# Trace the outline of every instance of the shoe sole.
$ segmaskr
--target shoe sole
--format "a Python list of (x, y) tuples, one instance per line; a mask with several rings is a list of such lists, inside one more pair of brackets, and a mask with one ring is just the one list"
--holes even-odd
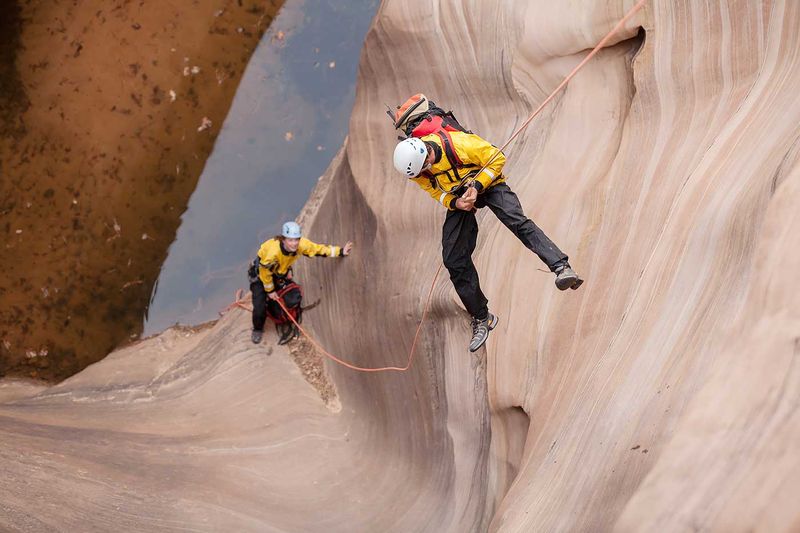
[(584, 282), (584, 280), (579, 277), (578, 277), (577, 281), (569, 288), (576, 291)]
[(574, 277), (569, 277), (556, 280), (556, 286), (559, 290), (564, 291), (572, 287), (576, 283), (581, 279), (577, 275)]

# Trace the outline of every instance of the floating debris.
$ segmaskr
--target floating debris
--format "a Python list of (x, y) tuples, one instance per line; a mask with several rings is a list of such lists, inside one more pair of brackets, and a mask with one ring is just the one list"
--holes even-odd
[(143, 280), (139, 279), (138, 279), (131, 281), (127, 282), (121, 287), (120, 291), (122, 291), (131, 286), (143, 284)]
[(332, 62), (329, 62), (328, 66), (330, 69), (334, 69), (336, 65), (336, 62), (334, 61), (330, 61)]
[(18, 229), (14, 232), (17, 234), (21, 234), (23, 231), (22, 229)]
[(169, 94), (171, 103), (172, 101), (173, 103), (176, 99), (176, 93), (174, 90), (170, 89)]
[(291, 132), (286, 132), (284, 137), (287, 142), (291, 142), (293, 140), (294, 136), (295, 135)]
[(219, 17), (224, 13), (225, 9), (223, 8), (214, 12), (214, 17)]
[(201, 124), (198, 128), (197, 132), (201, 132), (205, 130), (210, 128), (212, 125), (212, 121), (206, 117), (203, 117)]
[(199, 66), (192, 66), (191, 71), (192, 74), (198, 74), (201, 70)]
[(226, 78), (227, 80), (227, 78), (226, 74), (218, 69), (216, 69), (215, 72), (216, 78), (219, 86), (220, 85), (221, 85)]

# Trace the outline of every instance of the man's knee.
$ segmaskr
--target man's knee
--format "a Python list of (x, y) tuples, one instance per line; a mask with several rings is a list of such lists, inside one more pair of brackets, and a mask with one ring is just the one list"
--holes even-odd
[(443, 255), (443, 262), (448, 271), (451, 275), (451, 277), (455, 274), (462, 273), (468, 270), (471, 263), (471, 257), (453, 253), (452, 253), (451, 254)]

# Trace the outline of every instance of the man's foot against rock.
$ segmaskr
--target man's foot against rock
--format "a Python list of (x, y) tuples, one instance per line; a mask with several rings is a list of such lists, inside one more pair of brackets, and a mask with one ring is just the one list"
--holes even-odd
[(252, 330), (251, 337), (252, 342), (255, 344), (260, 344), (263, 335), (263, 331), (257, 330)]
[(499, 320), (495, 315), (488, 313), (487, 318), (483, 320), (480, 320), (473, 318), (472, 325), (473, 336), (469, 346), (469, 351), (474, 352), (481, 348), (488, 338), (489, 332), (496, 327)]
[(569, 289), (577, 290), (584, 281), (580, 278), (570, 266), (568, 263), (557, 268), (555, 272), (556, 274), (556, 278), (555, 283), (558, 289), (562, 291)]

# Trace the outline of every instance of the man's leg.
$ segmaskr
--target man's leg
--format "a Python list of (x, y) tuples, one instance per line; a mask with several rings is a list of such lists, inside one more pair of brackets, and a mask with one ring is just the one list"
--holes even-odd
[(250, 284), (252, 296), (253, 311), (252, 316), (253, 329), (252, 336), (252, 341), (257, 344), (260, 343), (263, 333), (263, 329), (266, 318), (266, 306), (267, 296), (262, 283), (259, 279)]
[(519, 238), (521, 242), (541, 259), (551, 271), (555, 272), (558, 266), (568, 262), (568, 256), (561, 251), (533, 221), (526, 217), (517, 196), (506, 183), (501, 183), (486, 190), (480, 197), (481, 202), (490, 208), (500, 221)]
[(457, 211), (448, 211), (443, 227), (443, 235), (442, 239), (444, 264), (448, 270), (452, 282), (462, 302), (467, 310), (472, 316), (472, 325), (473, 335), (468, 349), (472, 352), (477, 350), (486, 342), (489, 333), (496, 325), (498, 321), (496, 317), (488, 312), (487, 300), (480, 288), (478, 274), (471, 257), (477, 242), (478, 225), (474, 213), (459, 210)]
[(518, 198), (506, 183), (501, 183), (485, 191), (479, 198), (480, 204), (488, 206), (503, 224), (507, 226), (517, 237), (547, 265), (550, 270), (556, 274), (556, 287), (562, 291), (568, 288), (576, 289), (584, 282), (572, 269), (569, 264), (567, 255), (562, 252), (533, 221), (525, 216)]
[(447, 211), (442, 232), (443, 262), (448, 271), (455, 289), (466, 309), (475, 319), (485, 319), (488, 313), (487, 300), (480, 288), (479, 277), (471, 257), (477, 242), (478, 226), (474, 213), (460, 210)]

